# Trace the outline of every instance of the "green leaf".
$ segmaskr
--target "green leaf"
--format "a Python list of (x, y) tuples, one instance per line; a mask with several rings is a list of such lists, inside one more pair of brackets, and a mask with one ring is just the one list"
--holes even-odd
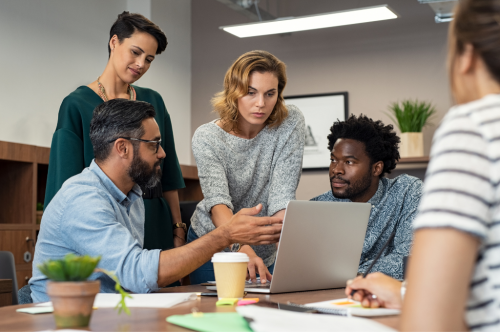
[(104, 273), (109, 276), (109, 277), (115, 281), (115, 290), (119, 293), (121, 294), (121, 298), (119, 302), (116, 306), (115, 309), (117, 309), (119, 314), (123, 311), (128, 315), (130, 315), (130, 311), (128, 307), (126, 305), (125, 299), (128, 298), (132, 298), (132, 296), (123, 290), (119, 281), (119, 280), (114, 272), (109, 271), (99, 268), (94, 271), (96, 272), (100, 272)]
[(67, 254), (64, 258), (57, 260), (49, 260), (38, 266), (39, 270), (51, 280), (56, 281), (85, 281), (93, 272), (100, 260), (100, 256), (93, 258), (87, 255), (83, 256), (77, 256), (73, 254)]
[(402, 133), (407, 132), (421, 132), (423, 128), (428, 124), (428, 120), (437, 112), (431, 103), (408, 100), (404, 100), (400, 103), (396, 102), (389, 104), (389, 112), (386, 112), (390, 119), (395, 122)]

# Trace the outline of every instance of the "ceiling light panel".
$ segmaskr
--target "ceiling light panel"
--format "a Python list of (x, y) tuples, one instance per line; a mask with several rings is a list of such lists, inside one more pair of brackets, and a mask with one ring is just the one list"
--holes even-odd
[(266, 35), (278, 34), (317, 29), (378, 21), (392, 19), (399, 17), (386, 5), (370, 7), (338, 12), (284, 19), (239, 25), (225, 26), (219, 28), (238, 37), (242, 38)]

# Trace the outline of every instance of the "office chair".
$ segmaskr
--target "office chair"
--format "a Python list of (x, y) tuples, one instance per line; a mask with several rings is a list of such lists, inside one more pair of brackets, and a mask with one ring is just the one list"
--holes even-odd
[(18, 288), (16, 274), (14, 257), (12, 253), (8, 251), (0, 251), (0, 279), (12, 279), (12, 305), (18, 305)]
[(187, 228), (188, 230), (189, 228), (191, 223), (190, 221), (193, 214), (199, 201), (181, 201), (180, 204), (181, 218), (182, 222), (186, 224)]

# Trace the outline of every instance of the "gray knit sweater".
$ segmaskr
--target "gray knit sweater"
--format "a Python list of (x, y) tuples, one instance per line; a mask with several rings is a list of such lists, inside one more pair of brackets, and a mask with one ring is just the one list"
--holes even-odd
[[(272, 128), (266, 127), (259, 132), (257, 136), (251, 139), (243, 139), (228, 133), (218, 126), (214, 121), (200, 126), (196, 131), (192, 140), (192, 147), (198, 169), (199, 178), (204, 198), (198, 205), (191, 220), (192, 228), (197, 235), (201, 236), (215, 229), (214, 225), (211, 219), (211, 210), (215, 205), (224, 204), (235, 213), (241, 209), (255, 206), (260, 203), (264, 204), (260, 216), (270, 216), (285, 208), (288, 202), (295, 199), (295, 194), (301, 174), (305, 135), (305, 124), (303, 115), (298, 108), (292, 105), (287, 105), (289, 115), (280, 126)], [(258, 256), (262, 258), (266, 266), (272, 265), (275, 259), (276, 251), (276, 245), (252, 246)]]

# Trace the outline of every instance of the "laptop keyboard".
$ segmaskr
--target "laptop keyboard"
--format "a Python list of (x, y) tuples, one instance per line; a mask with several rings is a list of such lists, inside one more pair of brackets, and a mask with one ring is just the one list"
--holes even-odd
[(267, 283), (263, 284), (259, 282), (253, 283), (251, 282), (247, 282), (245, 286), (245, 288), (258, 288), (269, 289), (270, 287), (271, 282), (265, 282)]

